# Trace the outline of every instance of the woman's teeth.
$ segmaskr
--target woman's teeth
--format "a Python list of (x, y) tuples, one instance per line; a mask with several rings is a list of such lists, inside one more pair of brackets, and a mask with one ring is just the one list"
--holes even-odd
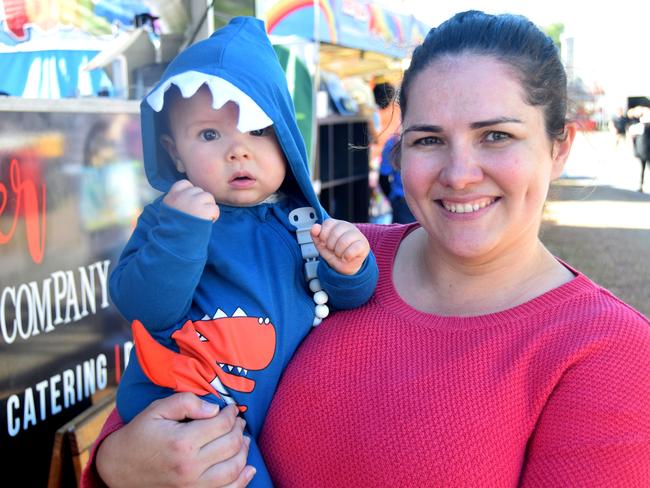
[(473, 202), (463, 203), (455, 203), (447, 202), (443, 200), (442, 204), (445, 209), (453, 213), (468, 213), (475, 212), (492, 204), (496, 199), (494, 198), (490, 198), (488, 199), (484, 199)]

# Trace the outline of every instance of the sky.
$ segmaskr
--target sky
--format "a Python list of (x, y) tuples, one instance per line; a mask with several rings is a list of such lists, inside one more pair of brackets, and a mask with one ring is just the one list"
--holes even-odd
[(597, 83), (606, 90), (601, 105), (613, 115), (617, 107), (625, 107), (627, 96), (650, 96), (650, 3), (646, 0), (621, 0), (605, 2), (570, 0), (459, 0), (450, 1), (429, 0), (398, 0), (419, 19), (433, 26), (437, 25), (457, 12), (470, 9), (482, 10), (489, 13), (502, 13), (506, 12), (524, 15), (541, 27), (560, 22), (565, 26), (564, 34), (574, 38), (574, 56), (575, 74), (590, 86)]

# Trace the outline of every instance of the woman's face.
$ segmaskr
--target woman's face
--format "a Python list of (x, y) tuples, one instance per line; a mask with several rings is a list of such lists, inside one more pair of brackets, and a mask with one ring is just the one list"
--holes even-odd
[(545, 131), (543, 109), (526, 104), (522, 86), (509, 66), (488, 56), (461, 55), (438, 60), (418, 74), (410, 85), (408, 113), (404, 114), (401, 159), (402, 178), (409, 207), (439, 250), (463, 259), (480, 262), (507, 255), (510, 250), (521, 250), (521, 246), (536, 242), (543, 207), (550, 181), (560, 175), (571, 145), (574, 129), (570, 127), (567, 142), (551, 142)]

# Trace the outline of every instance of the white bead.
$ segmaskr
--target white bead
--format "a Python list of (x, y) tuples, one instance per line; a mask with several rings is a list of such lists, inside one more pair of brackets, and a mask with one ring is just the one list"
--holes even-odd
[(309, 283), (309, 287), (312, 292), (317, 292), (321, 290), (322, 290), (321, 284), (319, 280), (317, 279), (312, 279)]
[(322, 321), (322, 319), (318, 317), (314, 317), (313, 324), (313, 326), (315, 326), (319, 325)]
[(315, 307), (315, 315), (320, 318), (322, 319), (327, 317), (329, 313), (329, 308), (326, 306), (328, 305), (320, 304)]
[(313, 297), (315, 303), (319, 305), (325, 304), (328, 300), (328, 296), (326, 292), (321, 290), (316, 292)]

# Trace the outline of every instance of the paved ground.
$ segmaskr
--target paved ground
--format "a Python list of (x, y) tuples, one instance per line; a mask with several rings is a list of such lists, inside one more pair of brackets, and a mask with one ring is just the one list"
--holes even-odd
[(615, 146), (612, 135), (606, 133), (579, 133), (564, 176), (552, 187), (547, 204), (541, 238), (552, 252), (586, 274), (650, 318), (650, 173), (646, 174), (645, 194), (638, 192), (640, 163), (633, 157), (630, 145)]

